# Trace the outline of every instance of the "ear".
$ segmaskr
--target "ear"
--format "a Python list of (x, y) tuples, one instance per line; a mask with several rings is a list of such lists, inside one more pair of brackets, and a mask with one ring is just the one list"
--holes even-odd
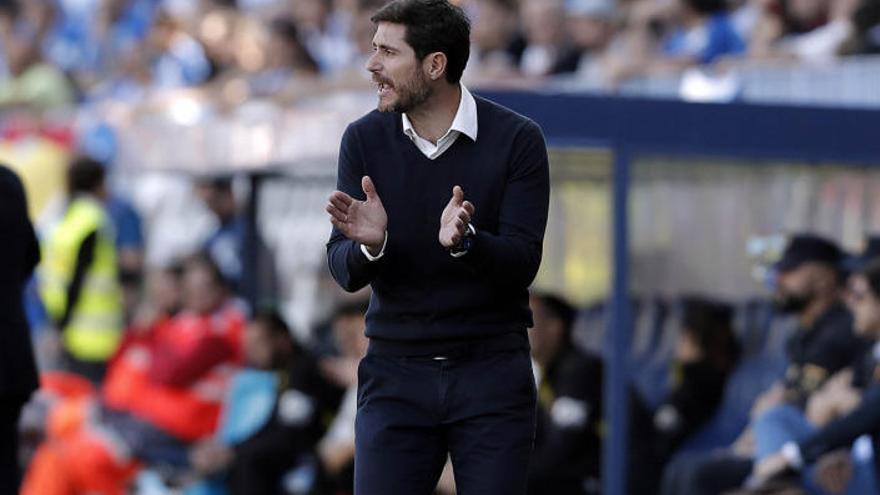
[(433, 81), (443, 78), (445, 78), (446, 69), (448, 60), (446, 54), (439, 52), (435, 52), (427, 55), (423, 61), (423, 69), (426, 75)]

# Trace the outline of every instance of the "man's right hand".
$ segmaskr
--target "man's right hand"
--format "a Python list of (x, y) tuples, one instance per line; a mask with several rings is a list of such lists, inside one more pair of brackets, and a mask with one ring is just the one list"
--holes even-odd
[(364, 176), (362, 180), (362, 188), (366, 196), (366, 201), (360, 201), (341, 191), (335, 191), (330, 195), (326, 209), (330, 216), (330, 222), (348, 238), (365, 246), (371, 254), (378, 255), (384, 242), (387, 228), (387, 215), (383, 205), (369, 176)]

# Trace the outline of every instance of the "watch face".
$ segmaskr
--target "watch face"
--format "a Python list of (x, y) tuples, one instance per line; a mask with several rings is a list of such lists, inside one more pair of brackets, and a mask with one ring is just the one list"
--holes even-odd
[(466, 252), (472, 247), (474, 239), (474, 234), (469, 225), (461, 239), (457, 245), (449, 248), (450, 252), (457, 253)]

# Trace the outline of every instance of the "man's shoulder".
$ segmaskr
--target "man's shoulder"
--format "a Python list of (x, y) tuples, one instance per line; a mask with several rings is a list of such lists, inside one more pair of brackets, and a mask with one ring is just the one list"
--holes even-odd
[(489, 99), (474, 94), (474, 98), (477, 106), (477, 113), (481, 128), (487, 125), (503, 129), (506, 131), (526, 128), (540, 132), (540, 128), (538, 124), (531, 119), (511, 109)]

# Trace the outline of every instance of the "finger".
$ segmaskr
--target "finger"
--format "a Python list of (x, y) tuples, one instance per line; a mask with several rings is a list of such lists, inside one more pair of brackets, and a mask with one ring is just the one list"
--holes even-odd
[(460, 206), (464, 198), (464, 194), (463, 189), (457, 185), (453, 187), (453, 195), (452, 200), (454, 205)]
[(344, 234), (347, 236), (350, 234), (347, 223), (338, 220), (333, 217), (332, 216), (330, 220), (333, 225), (334, 226)]
[(461, 210), (458, 215), (458, 219), (459, 219), (465, 224), (466, 224), (470, 223), (471, 219), (471, 217), (469, 213), (465, 210)]
[(475, 208), (473, 204), (472, 203), (468, 201), (464, 201), (462, 205), (462, 209), (463, 208), (467, 211), (469, 215), (473, 216), (475, 212)]
[(354, 200), (351, 196), (343, 192), (339, 191), (334, 191), (330, 196), (330, 201), (337, 201), (346, 206), (351, 205)]
[(331, 217), (341, 222), (346, 222), (347, 218), (346, 214), (331, 204), (326, 207), (326, 211), (331, 215)]
[(375, 186), (369, 176), (364, 176), (362, 179), (362, 188), (365, 194), (368, 201), (373, 200), (377, 200), (378, 196), (376, 191)]
[(336, 197), (330, 197), (330, 204), (343, 213), (348, 214), (349, 211), (353, 203), (346, 203), (342, 198)]

